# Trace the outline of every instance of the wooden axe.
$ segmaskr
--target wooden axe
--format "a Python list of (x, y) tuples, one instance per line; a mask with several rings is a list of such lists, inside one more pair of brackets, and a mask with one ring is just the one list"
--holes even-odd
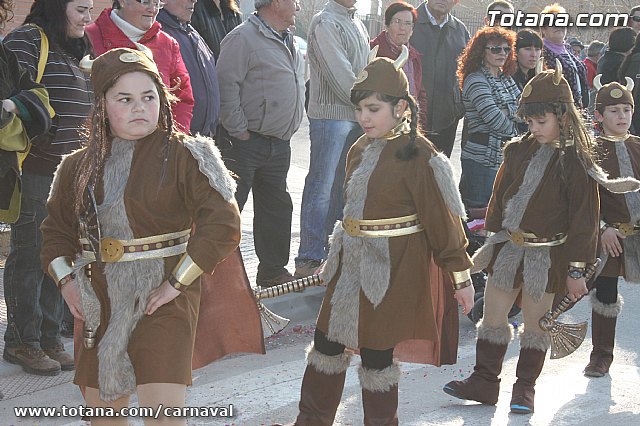
[[(586, 335), (588, 328), (588, 322), (586, 321), (576, 324), (565, 324), (557, 321), (558, 317), (574, 304), (568, 295), (565, 296), (552, 312), (547, 312), (539, 321), (539, 325), (541, 329), (549, 333), (551, 340), (551, 359), (559, 359), (571, 354), (582, 344)], [(602, 259), (597, 258), (595, 263), (587, 266), (585, 273), (585, 279), (588, 283), (594, 276)], [(585, 297), (581, 296), (575, 303)]]
[(317, 286), (323, 283), (319, 275), (313, 275), (301, 278), (275, 286), (267, 288), (254, 290), (254, 294), (261, 318), (263, 327), (263, 331), (266, 337), (280, 332), (289, 324), (290, 320), (276, 314), (267, 308), (261, 301), (263, 299), (278, 297), (289, 293), (301, 291), (308, 287)]

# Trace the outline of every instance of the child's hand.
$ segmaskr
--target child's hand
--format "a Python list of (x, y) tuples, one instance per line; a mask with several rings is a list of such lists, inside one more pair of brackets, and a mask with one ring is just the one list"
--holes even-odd
[(580, 297), (586, 295), (588, 291), (585, 278), (575, 279), (567, 276), (566, 283), (567, 291), (570, 298), (572, 302), (576, 302)]
[(618, 257), (623, 251), (622, 245), (620, 239), (625, 239), (626, 237), (619, 232), (616, 228), (611, 227), (607, 227), (601, 236), (601, 245), (602, 253), (614, 257)]
[(457, 301), (462, 307), (465, 315), (469, 313), (472, 309), (474, 305), (474, 298), (475, 290), (473, 284), (472, 284), (467, 287), (455, 291), (454, 296)]
[(169, 282), (165, 280), (161, 285), (161, 286), (151, 291), (148, 298), (146, 307), (145, 312), (146, 315), (151, 315), (160, 307), (174, 299), (180, 295), (180, 291), (174, 288)]

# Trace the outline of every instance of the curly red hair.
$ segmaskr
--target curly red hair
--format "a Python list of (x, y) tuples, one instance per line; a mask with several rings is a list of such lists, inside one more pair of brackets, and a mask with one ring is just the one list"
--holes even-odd
[(470, 73), (478, 71), (482, 66), (486, 46), (505, 42), (511, 47), (511, 51), (508, 55), (502, 70), (504, 74), (509, 75), (513, 74), (516, 70), (517, 65), (515, 51), (516, 32), (497, 26), (493, 27), (489, 26), (485, 26), (477, 32), (467, 45), (458, 59), (458, 65), (457, 74), (461, 90), (465, 79)]

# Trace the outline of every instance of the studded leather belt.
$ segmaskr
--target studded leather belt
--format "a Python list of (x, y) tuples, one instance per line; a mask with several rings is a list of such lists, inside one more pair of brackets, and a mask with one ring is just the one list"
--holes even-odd
[(629, 236), (637, 234), (640, 232), (640, 223), (611, 223), (610, 226), (616, 228), (621, 234), (625, 236)]
[(406, 235), (421, 232), (424, 228), (418, 218), (417, 214), (394, 218), (369, 220), (359, 219), (355, 219), (351, 217), (345, 217), (342, 222), (342, 226), (346, 233), (353, 237), (392, 237)]
[[(100, 256), (102, 261), (106, 263), (110, 263), (136, 260), (141, 259), (162, 258), (181, 254), (185, 252), (191, 229), (182, 231), (128, 240), (120, 240), (109, 237), (103, 238), (100, 243)], [(83, 238), (79, 240), (82, 245), (82, 257), (91, 260), (95, 261), (95, 255), (92, 250), (88, 240)]]
[(520, 246), (525, 247), (549, 247), (561, 245), (565, 243), (568, 235), (564, 233), (559, 233), (551, 237), (539, 237), (532, 233), (518, 232), (513, 232), (507, 231), (507, 232), (511, 239), (511, 241)]

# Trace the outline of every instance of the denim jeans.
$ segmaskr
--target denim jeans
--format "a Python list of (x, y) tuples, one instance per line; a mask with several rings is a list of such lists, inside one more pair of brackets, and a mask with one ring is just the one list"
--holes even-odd
[(300, 265), (306, 261), (313, 260), (322, 260), (326, 258), (328, 237), (335, 221), (341, 216), (344, 203), (343, 194), (345, 175), (345, 160), (348, 150), (355, 140), (349, 135), (361, 128), (356, 122), (336, 120), (310, 119), (310, 140), (311, 146), (309, 170), (305, 180), (301, 209), (300, 244), (296, 264)]
[(497, 169), (492, 169), (472, 160), (466, 159), (461, 159), (462, 173), (460, 183), (460, 190), (463, 202), (466, 208), (482, 208), (488, 205), (493, 189), (493, 184), (497, 173)]
[(4, 295), (8, 313), (8, 324), (4, 338), (7, 347), (15, 347), (21, 344), (25, 344), (35, 347), (50, 348), (61, 343), (60, 328), (63, 312), (63, 299), (53, 280), (43, 271), (40, 260), (42, 237), (40, 226), (47, 214), (46, 204), (52, 181), (52, 176), (42, 176), (24, 172), (22, 176), (22, 190), (21, 211), (18, 221), (11, 226), (10, 252), (7, 258), (4, 274)]
[(290, 164), (291, 150), (289, 141), (264, 136), (251, 132), (250, 139), (245, 141), (228, 136), (230, 146), (220, 146), (225, 166), (239, 177), (235, 196), (241, 212), (246, 202), (250, 191), (253, 190), (254, 212), (253, 227), (255, 251), (259, 260), (257, 280), (268, 280), (287, 272), (285, 267), (288, 263), (291, 237), (291, 224), (293, 207), (286, 180)]

